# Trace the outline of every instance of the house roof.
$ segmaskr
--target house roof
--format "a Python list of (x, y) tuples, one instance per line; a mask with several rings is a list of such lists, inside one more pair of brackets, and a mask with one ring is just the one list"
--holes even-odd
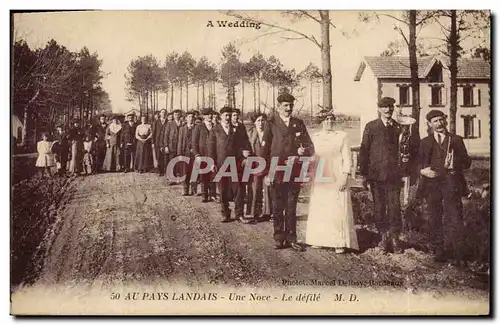
[[(359, 81), (367, 65), (369, 66), (376, 78), (410, 78), (409, 57), (391, 56), (393, 57), (371, 56), (366, 56), (361, 64), (357, 72), (354, 80)], [(458, 74), (457, 78), (468, 79), (490, 79), (490, 64), (482, 59), (460, 59), (458, 63)], [(434, 63), (442, 60), (435, 56), (429, 56), (417, 58), (418, 68), (418, 74), (419, 78), (425, 78), (430, 70)]]

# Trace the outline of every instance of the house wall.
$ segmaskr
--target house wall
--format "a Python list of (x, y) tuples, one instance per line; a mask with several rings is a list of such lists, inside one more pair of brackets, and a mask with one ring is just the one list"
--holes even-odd
[[(465, 136), (464, 127), (464, 120), (463, 115), (475, 115), (473, 121), (474, 137), (469, 139), (464, 139), (466, 146), (470, 153), (475, 154), (490, 154), (490, 91), (489, 80), (477, 80), (458, 80), (458, 91), (457, 98), (458, 102), (456, 122), (456, 133), (461, 136)], [(443, 83), (430, 83), (425, 80), (420, 80), (420, 104), (422, 108), (420, 115), (420, 127), (419, 129), (421, 137), (427, 136), (427, 122), (425, 117), (428, 112), (433, 109), (442, 110), (445, 114), (449, 115), (450, 100), (450, 81), (449, 77), (443, 77)], [(396, 101), (396, 107), (394, 117), (398, 114), (397, 110), (399, 110), (405, 115), (411, 115), (411, 105), (400, 107), (400, 101), (398, 84), (410, 84), (410, 79), (380, 79), (381, 89), (381, 98), (386, 96), (393, 97)], [(462, 85), (466, 84), (473, 86), (474, 100), (474, 105), (469, 107), (464, 107)], [(440, 85), (442, 86), (442, 105), (434, 106), (431, 105), (432, 101), (431, 85)], [(373, 84), (377, 84), (376, 80)], [(480, 94), (480, 99), (477, 98)]]
[(17, 140), (19, 143), (21, 140), (21, 139), (18, 135), (18, 133), (19, 127), (21, 131), (23, 129), (23, 125), (22, 121), (17, 117), (18, 116), (12, 115), (12, 136), (14, 136)]
[(360, 115), (360, 130), (361, 134), (360, 138), (361, 140), (363, 132), (366, 124), (372, 120), (376, 119), (378, 116), (377, 104), (379, 97), (379, 84), (377, 79), (373, 74), (371, 70), (367, 67), (364, 72), (362, 76), (360, 81), (357, 81), (359, 91), (352, 95), (353, 102), (356, 102), (357, 107), (362, 108), (358, 111), (362, 112)]

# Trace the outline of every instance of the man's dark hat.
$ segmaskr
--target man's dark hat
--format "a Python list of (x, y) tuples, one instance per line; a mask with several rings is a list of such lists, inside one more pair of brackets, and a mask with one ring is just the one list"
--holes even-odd
[(204, 115), (209, 115), (213, 113), (212, 109), (210, 108), (204, 108), (201, 110), (201, 114)]
[(241, 114), (241, 110), (236, 108), (234, 108), (233, 111), (233, 113), (236, 113)]
[(192, 110), (192, 113), (196, 115), (199, 115), (201, 113), (197, 110)]
[(428, 112), (426, 116), (427, 121), (431, 121), (434, 117), (446, 116), (442, 111), (438, 110), (432, 110)]
[(186, 116), (189, 115), (194, 115), (195, 113), (195, 111), (193, 110), (189, 110), (188, 111), (187, 110), (185, 114)]
[(220, 109), (220, 114), (227, 113), (231, 113), (233, 112), (233, 108), (232, 108), (228, 106), (224, 106), (224, 107)]
[(378, 103), (378, 107), (382, 108), (383, 107), (390, 107), (394, 106), (394, 105), (396, 101), (394, 98), (388, 97), (383, 97)]
[(182, 113), (182, 110), (178, 109), (175, 109), (175, 111), (174, 109), (172, 113)]
[(295, 102), (295, 97), (288, 93), (284, 93), (280, 95), (279, 95), (277, 99), (278, 103), (287, 102), (293, 103), (294, 100)]

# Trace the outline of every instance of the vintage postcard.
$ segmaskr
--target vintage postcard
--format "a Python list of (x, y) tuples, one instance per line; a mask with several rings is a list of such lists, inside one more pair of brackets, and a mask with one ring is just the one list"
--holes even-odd
[(11, 315), (490, 315), (490, 204), (491, 78), (490, 11), (434, 10), (364, 11), (291, 10), (283, 11), (77, 11), (12, 13), (11, 100)]

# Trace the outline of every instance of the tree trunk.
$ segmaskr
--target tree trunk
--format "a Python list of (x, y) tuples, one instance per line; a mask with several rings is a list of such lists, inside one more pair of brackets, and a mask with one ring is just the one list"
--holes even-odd
[(416, 139), (420, 139), (419, 132), (420, 104), (420, 86), (418, 74), (417, 50), (416, 39), (416, 10), (409, 10), (409, 42), (408, 47), (410, 59), (411, 86), (412, 88), (412, 116), (416, 119), (416, 123), (413, 124), (411, 132), (415, 140)]
[(272, 113), (274, 114), (276, 110), (276, 105), (275, 101), (276, 103), (275, 92), (275, 85), (273, 82), (272, 86), (273, 94), (273, 104), (272, 109), (273, 107), (273, 111)]
[(200, 108), (199, 94), (200, 90), (200, 84), (198, 81), (196, 90), (197, 92), (196, 91), (197, 105), (197, 110), (201, 109)]
[(310, 104), (311, 108), (310, 109), (311, 119), (313, 116), (313, 80), (311, 80), (310, 87)]
[(170, 100), (171, 98), (170, 105), (170, 110), (173, 111), (174, 94), (174, 86), (173, 81), (170, 86), (171, 86), (171, 96)]
[(244, 112), (244, 81), (243, 79), (241, 80), (242, 84), (242, 99), (241, 114), (243, 120)]
[(38, 88), (35, 94), (29, 102), (25, 105), (24, 109), (23, 124), (22, 137), (21, 142), (21, 146), (25, 146), (26, 145), (28, 125), (27, 120), (28, 122), (29, 114), (29, 108), (30, 106), (33, 102), (39, 95), (40, 91)]
[(186, 79), (186, 110), (188, 110), (190, 105), (189, 104), (189, 80)]
[(332, 80), (331, 69), (330, 46), (330, 27), (329, 10), (320, 10), (321, 22), (321, 38), (322, 42), (321, 44), (322, 64), (323, 86), (323, 108), (329, 110), (333, 107), (332, 100)]
[(260, 84), (260, 74), (257, 79), (257, 83), (258, 99), (258, 111), (260, 114), (261, 110), (261, 94), (260, 87), (261, 89)]
[(255, 114), (256, 110), (256, 105), (257, 107), (256, 102), (256, 80), (254, 75), (253, 82), (253, 111)]
[(457, 64), (458, 58), (459, 32), (457, 28), (457, 15), (456, 10), (451, 10), (451, 21), (449, 41), (450, 59), (450, 63), (449, 67), (450, 73), (450, 91), (451, 99), (450, 97), (449, 126), (449, 131), (454, 134), (456, 133), (456, 126), (457, 104), (457, 79), (458, 69)]
[(165, 88), (165, 110), (168, 110), (168, 85)]
[(180, 94), (180, 108), (182, 111), (182, 101), (183, 87), (182, 82), (179, 82)]
[(202, 85), (202, 108), (205, 108), (205, 83), (203, 80)]

